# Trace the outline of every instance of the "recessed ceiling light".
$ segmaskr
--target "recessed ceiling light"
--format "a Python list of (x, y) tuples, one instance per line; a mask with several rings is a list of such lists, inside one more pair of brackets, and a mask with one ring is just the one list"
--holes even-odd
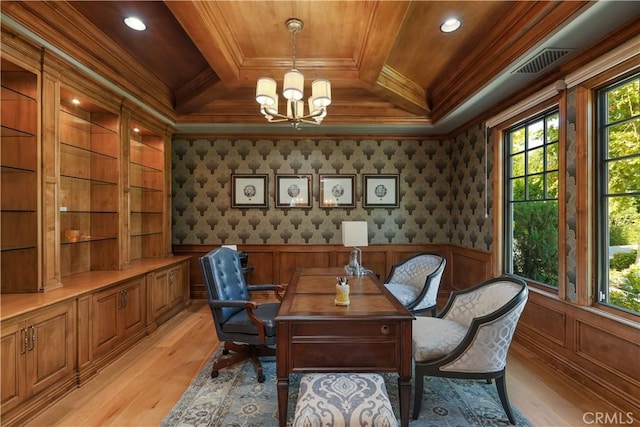
[(450, 18), (445, 21), (445, 22), (441, 24), (440, 29), (443, 32), (447, 33), (455, 31), (461, 27), (462, 23), (458, 18)]
[(80, 103), (80, 100), (76, 98), (74, 98), (71, 100), (72, 104), (77, 105), (81, 104)]
[(140, 131), (141, 130), (137, 127), (134, 127), (133, 130), (135, 133), (139, 133)]
[(136, 17), (131, 16), (133, 17), (126, 17), (124, 20), (125, 24), (132, 29), (136, 30), (137, 31), (143, 31), (147, 28), (143, 21)]

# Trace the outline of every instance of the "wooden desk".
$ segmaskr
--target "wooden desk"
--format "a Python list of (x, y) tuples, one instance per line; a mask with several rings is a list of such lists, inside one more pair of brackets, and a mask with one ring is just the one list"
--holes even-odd
[(408, 426), (409, 416), (412, 364), (412, 322), (414, 318), (386, 289), (375, 276), (349, 277), (350, 287), (350, 306), (338, 306), (334, 305), (336, 276), (344, 275), (343, 268), (306, 268), (296, 270), (289, 285), (276, 318), (277, 328), (277, 385), (280, 426), (284, 427), (287, 419), (287, 406), (289, 382), (289, 374), (312, 372), (398, 372), (398, 377), (401, 423), (403, 427)]

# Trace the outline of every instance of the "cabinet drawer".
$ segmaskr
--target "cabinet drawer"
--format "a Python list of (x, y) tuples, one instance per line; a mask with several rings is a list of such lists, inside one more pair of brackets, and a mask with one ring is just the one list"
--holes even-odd
[(399, 352), (396, 342), (366, 342), (361, 341), (353, 342), (337, 342), (328, 340), (324, 342), (308, 342), (292, 343), (290, 351), (296, 356), (292, 358), (292, 372), (316, 371), (325, 369), (333, 371), (360, 371), (364, 370), (387, 371), (396, 371), (400, 363)]
[(309, 338), (318, 337), (333, 337), (338, 339), (342, 337), (347, 338), (394, 338), (398, 336), (399, 325), (394, 322), (383, 322), (379, 321), (363, 322), (320, 322), (296, 323), (292, 326), (292, 335), (294, 340), (299, 337)]

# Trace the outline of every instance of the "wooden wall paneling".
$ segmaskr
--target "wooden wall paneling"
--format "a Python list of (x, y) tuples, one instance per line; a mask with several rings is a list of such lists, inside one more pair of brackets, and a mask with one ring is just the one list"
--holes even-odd
[(309, 246), (285, 246), (286, 249), (280, 251), (279, 262), (279, 275), (280, 279), (279, 284), (287, 286), (296, 269), (302, 267), (330, 267), (329, 254), (327, 251), (312, 251)]
[(464, 289), (481, 282), (491, 277), (491, 253), (456, 246), (452, 248), (451, 257), (448, 261), (452, 272), (451, 283), (453, 290)]
[(583, 87), (576, 87), (576, 103), (577, 107), (576, 114), (576, 187), (582, 189), (576, 193), (576, 266), (576, 301), (579, 305), (588, 306), (593, 303), (596, 283), (594, 275), (595, 271), (593, 256), (595, 252), (593, 245), (595, 225), (594, 220), (595, 206), (593, 200), (594, 167), (593, 142), (592, 130), (594, 121), (592, 105), (594, 105), (592, 91)]
[(548, 340), (552, 342), (545, 344), (549, 346), (555, 345), (561, 347), (566, 346), (566, 334), (567, 326), (566, 313), (553, 308), (545, 304), (545, 299), (539, 297), (532, 289), (529, 299), (521, 316), (520, 327), (529, 329), (531, 334), (541, 340), (546, 342)]
[(637, 323), (604, 313), (595, 314), (592, 309), (578, 306), (559, 299), (553, 294), (534, 288), (530, 288), (529, 299), (518, 325), (515, 340), (551, 366), (559, 373), (567, 376), (626, 412), (636, 412), (640, 404), (640, 383), (635, 363), (629, 361), (637, 360), (640, 353), (640, 336)]

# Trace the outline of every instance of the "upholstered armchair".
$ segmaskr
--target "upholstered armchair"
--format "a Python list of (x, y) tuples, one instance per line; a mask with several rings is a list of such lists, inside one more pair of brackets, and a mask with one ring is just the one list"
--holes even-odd
[(430, 311), (432, 316), (435, 316), (438, 291), (447, 260), (439, 254), (421, 253), (410, 258), (394, 266), (384, 283), (387, 288), (406, 308), (414, 314)]
[(199, 259), (200, 264), (208, 296), (208, 301), (218, 339), (224, 343), (223, 355), (214, 362), (211, 377), (217, 377), (219, 370), (246, 359), (251, 359), (257, 375), (258, 382), (264, 382), (265, 378), (259, 357), (264, 356), (275, 356), (276, 332), (275, 317), (281, 304), (274, 302), (260, 303), (250, 300), (250, 292), (254, 291), (275, 290), (278, 301), (282, 300), (284, 288), (278, 285), (246, 285), (238, 252), (230, 248), (222, 247), (211, 251)]
[(528, 290), (525, 281), (512, 277), (502, 277), (489, 280), (468, 289), (453, 292), (446, 305), (437, 317), (416, 317), (413, 326), (413, 346), (415, 370), (415, 396), (413, 412), (413, 420), (418, 418), (422, 401), (424, 376), (431, 376), (476, 379), (495, 380), (500, 401), (511, 424), (515, 424), (508, 398), (506, 387), (505, 374), (507, 355), (518, 321), (527, 300)]

